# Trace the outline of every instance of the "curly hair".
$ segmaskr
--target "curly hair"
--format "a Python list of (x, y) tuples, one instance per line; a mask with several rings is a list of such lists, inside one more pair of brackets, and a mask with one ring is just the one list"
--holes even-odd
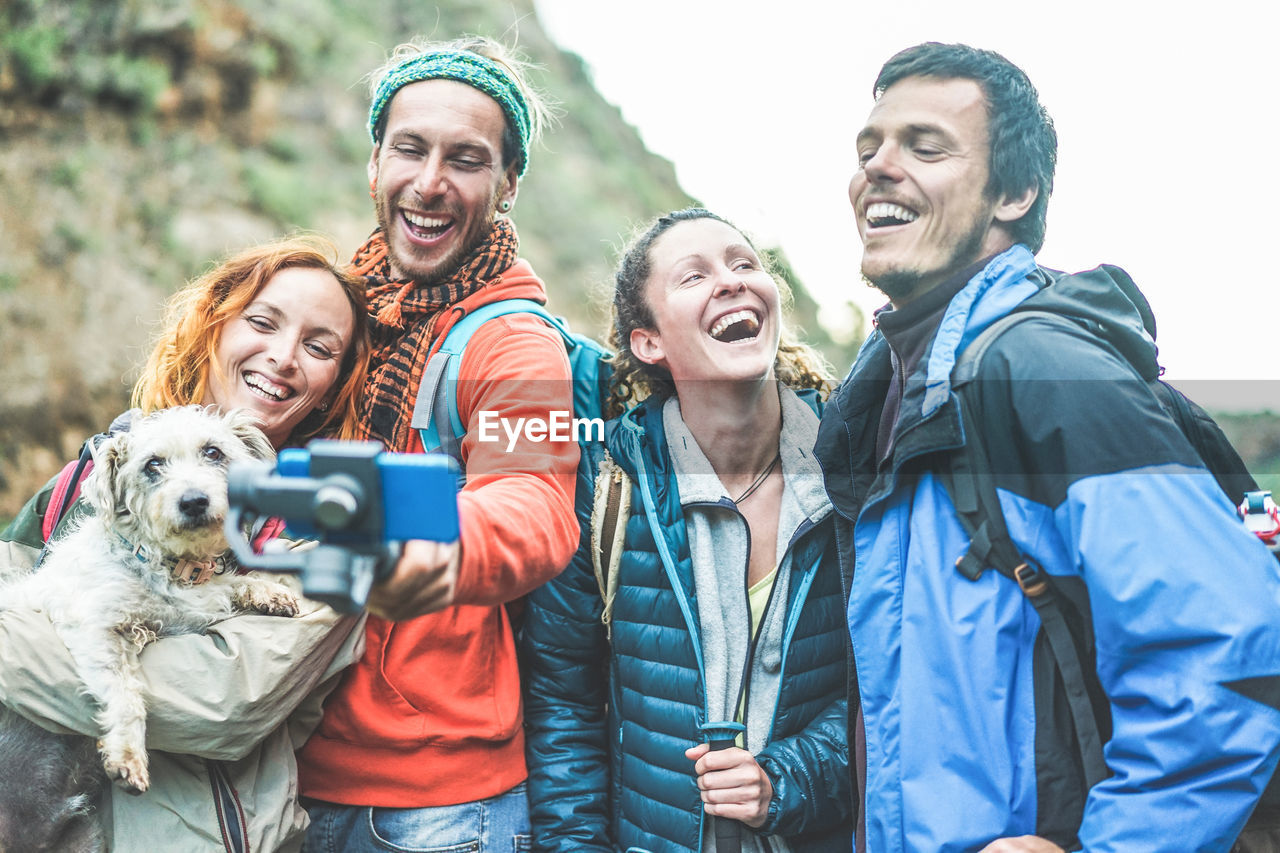
[(162, 329), (133, 390), (133, 404), (145, 412), (203, 401), (208, 390), (210, 369), (216, 369), (216, 350), (224, 324), (244, 311), (278, 272), (291, 268), (319, 269), (332, 274), (341, 286), (354, 314), (353, 339), (344, 356), (336, 382), (338, 390), (327, 411), (312, 411), (294, 430), (287, 443), (300, 444), (317, 435), (345, 438), (357, 438), (357, 407), (368, 368), (370, 349), (364, 281), (338, 267), (336, 249), (329, 240), (314, 236), (298, 236), (237, 252), (175, 293), (167, 302)]
[(882, 68), (873, 86), (873, 96), (878, 99), (889, 87), (903, 79), (916, 76), (972, 80), (980, 86), (985, 96), (988, 118), (989, 151), (987, 192), (990, 197), (1016, 196), (1033, 186), (1039, 191), (1029, 211), (1009, 227), (1013, 238), (1038, 253), (1044, 241), (1048, 201), (1052, 190), (1057, 158), (1057, 136), (1052, 120), (1040, 102), (1038, 92), (1023, 71), (998, 53), (965, 45), (928, 42), (905, 49), (891, 57)]
[[(671, 212), (657, 218), (624, 249), (615, 275), (610, 342), (616, 352), (606, 412), (610, 417), (620, 414), (629, 407), (649, 397), (663, 399), (675, 395), (675, 386), (670, 374), (662, 367), (646, 363), (635, 357), (630, 348), (630, 333), (637, 328), (652, 329), (655, 323), (651, 307), (645, 297), (645, 289), (651, 274), (651, 250), (658, 238), (678, 224), (703, 219), (715, 220), (733, 228), (755, 249), (750, 237), (724, 218), (703, 208), (692, 207)], [(823, 358), (814, 349), (794, 338), (792, 332), (784, 325), (774, 365), (775, 376), (791, 389), (815, 389), (825, 396), (831, 386), (831, 371)], [(791, 291), (779, 276), (770, 270), (782, 296), (784, 308), (790, 305)]]

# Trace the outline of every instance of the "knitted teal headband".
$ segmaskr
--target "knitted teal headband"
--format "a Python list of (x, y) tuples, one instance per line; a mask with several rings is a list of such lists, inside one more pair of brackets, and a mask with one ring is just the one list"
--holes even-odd
[(508, 122), (516, 130), (520, 145), (519, 160), (519, 176), (523, 176), (528, 164), (528, 148), (531, 125), (529, 107), (520, 87), (510, 73), (498, 64), (471, 51), (451, 49), (442, 49), (408, 58), (384, 74), (378, 84), (370, 110), (368, 127), (375, 145), (380, 141), (382, 115), (395, 93), (403, 86), (420, 81), (434, 79), (451, 79), (466, 83), (494, 99), (501, 107)]

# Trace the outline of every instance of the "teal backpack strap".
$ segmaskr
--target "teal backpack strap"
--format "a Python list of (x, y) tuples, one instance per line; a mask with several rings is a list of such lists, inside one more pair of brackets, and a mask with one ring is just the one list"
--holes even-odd
[[(461, 437), (467, 432), (457, 408), (456, 390), (463, 353), (469, 340), (482, 325), (492, 319), (514, 313), (528, 313), (539, 317), (559, 332), (569, 346), (575, 345), (576, 341), (562, 320), (550, 314), (543, 305), (529, 299), (507, 299), (482, 305), (466, 315), (451, 327), (440, 347), (430, 358), (424, 370), (414, 409), (411, 426), (418, 430), (425, 452), (440, 450), (453, 457), (462, 469), (460, 454)], [(465, 481), (465, 469), (459, 481)]]

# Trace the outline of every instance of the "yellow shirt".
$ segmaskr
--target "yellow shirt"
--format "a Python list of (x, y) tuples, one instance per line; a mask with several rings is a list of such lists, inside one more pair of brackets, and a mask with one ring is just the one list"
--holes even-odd
[[(777, 573), (777, 567), (748, 590), (748, 599), (751, 618), (751, 634), (753, 642), (758, 633)], [(743, 722), (746, 693), (744, 689), (737, 711), (736, 722)], [(743, 747), (743, 735), (739, 734), (737, 746)]]
[(748, 590), (749, 607), (751, 615), (751, 635), (753, 640), (758, 633), (777, 573), (777, 567)]

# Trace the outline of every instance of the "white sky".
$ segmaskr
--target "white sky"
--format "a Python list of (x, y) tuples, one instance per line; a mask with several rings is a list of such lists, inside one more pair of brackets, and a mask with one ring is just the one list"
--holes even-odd
[(961, 42), (997, 50), (1028, 72), (1059, 133), (1059, 163), (1041, 264), (1071, 271), (1111, 262), (1127, 269), (1154, 305), (1165, 375), (1201, 402), (1214, 407), (1280, 411), (1280, 349), (1274, 345), (1280, 318), (1275, 200), (1280, 196), (1280, 157), (1270, 149), (1279, 131), (1276, 56), (1280, 4), (1238, 1), (1175, 4), (1088, 0), (1065, 4), (925, 0), (856, 4), (842, 0), (536, 0), (539, 16), (552, 38), (587, 61), (599, 90), (638, 128), (650, 149), (674, 161), (682, 187), (766, 243), (781, 244), (807, 287), (824, 307), (824, 324), (837, 334), (848, 323), (843, 301), (853, 299), (868, 313), (886, 300), (857, 279), (860, 248), (846, 192), (856, 159), (852, 142), (872, 106), (871, 85), (882, 63), (898, 50), (923, 41)]

